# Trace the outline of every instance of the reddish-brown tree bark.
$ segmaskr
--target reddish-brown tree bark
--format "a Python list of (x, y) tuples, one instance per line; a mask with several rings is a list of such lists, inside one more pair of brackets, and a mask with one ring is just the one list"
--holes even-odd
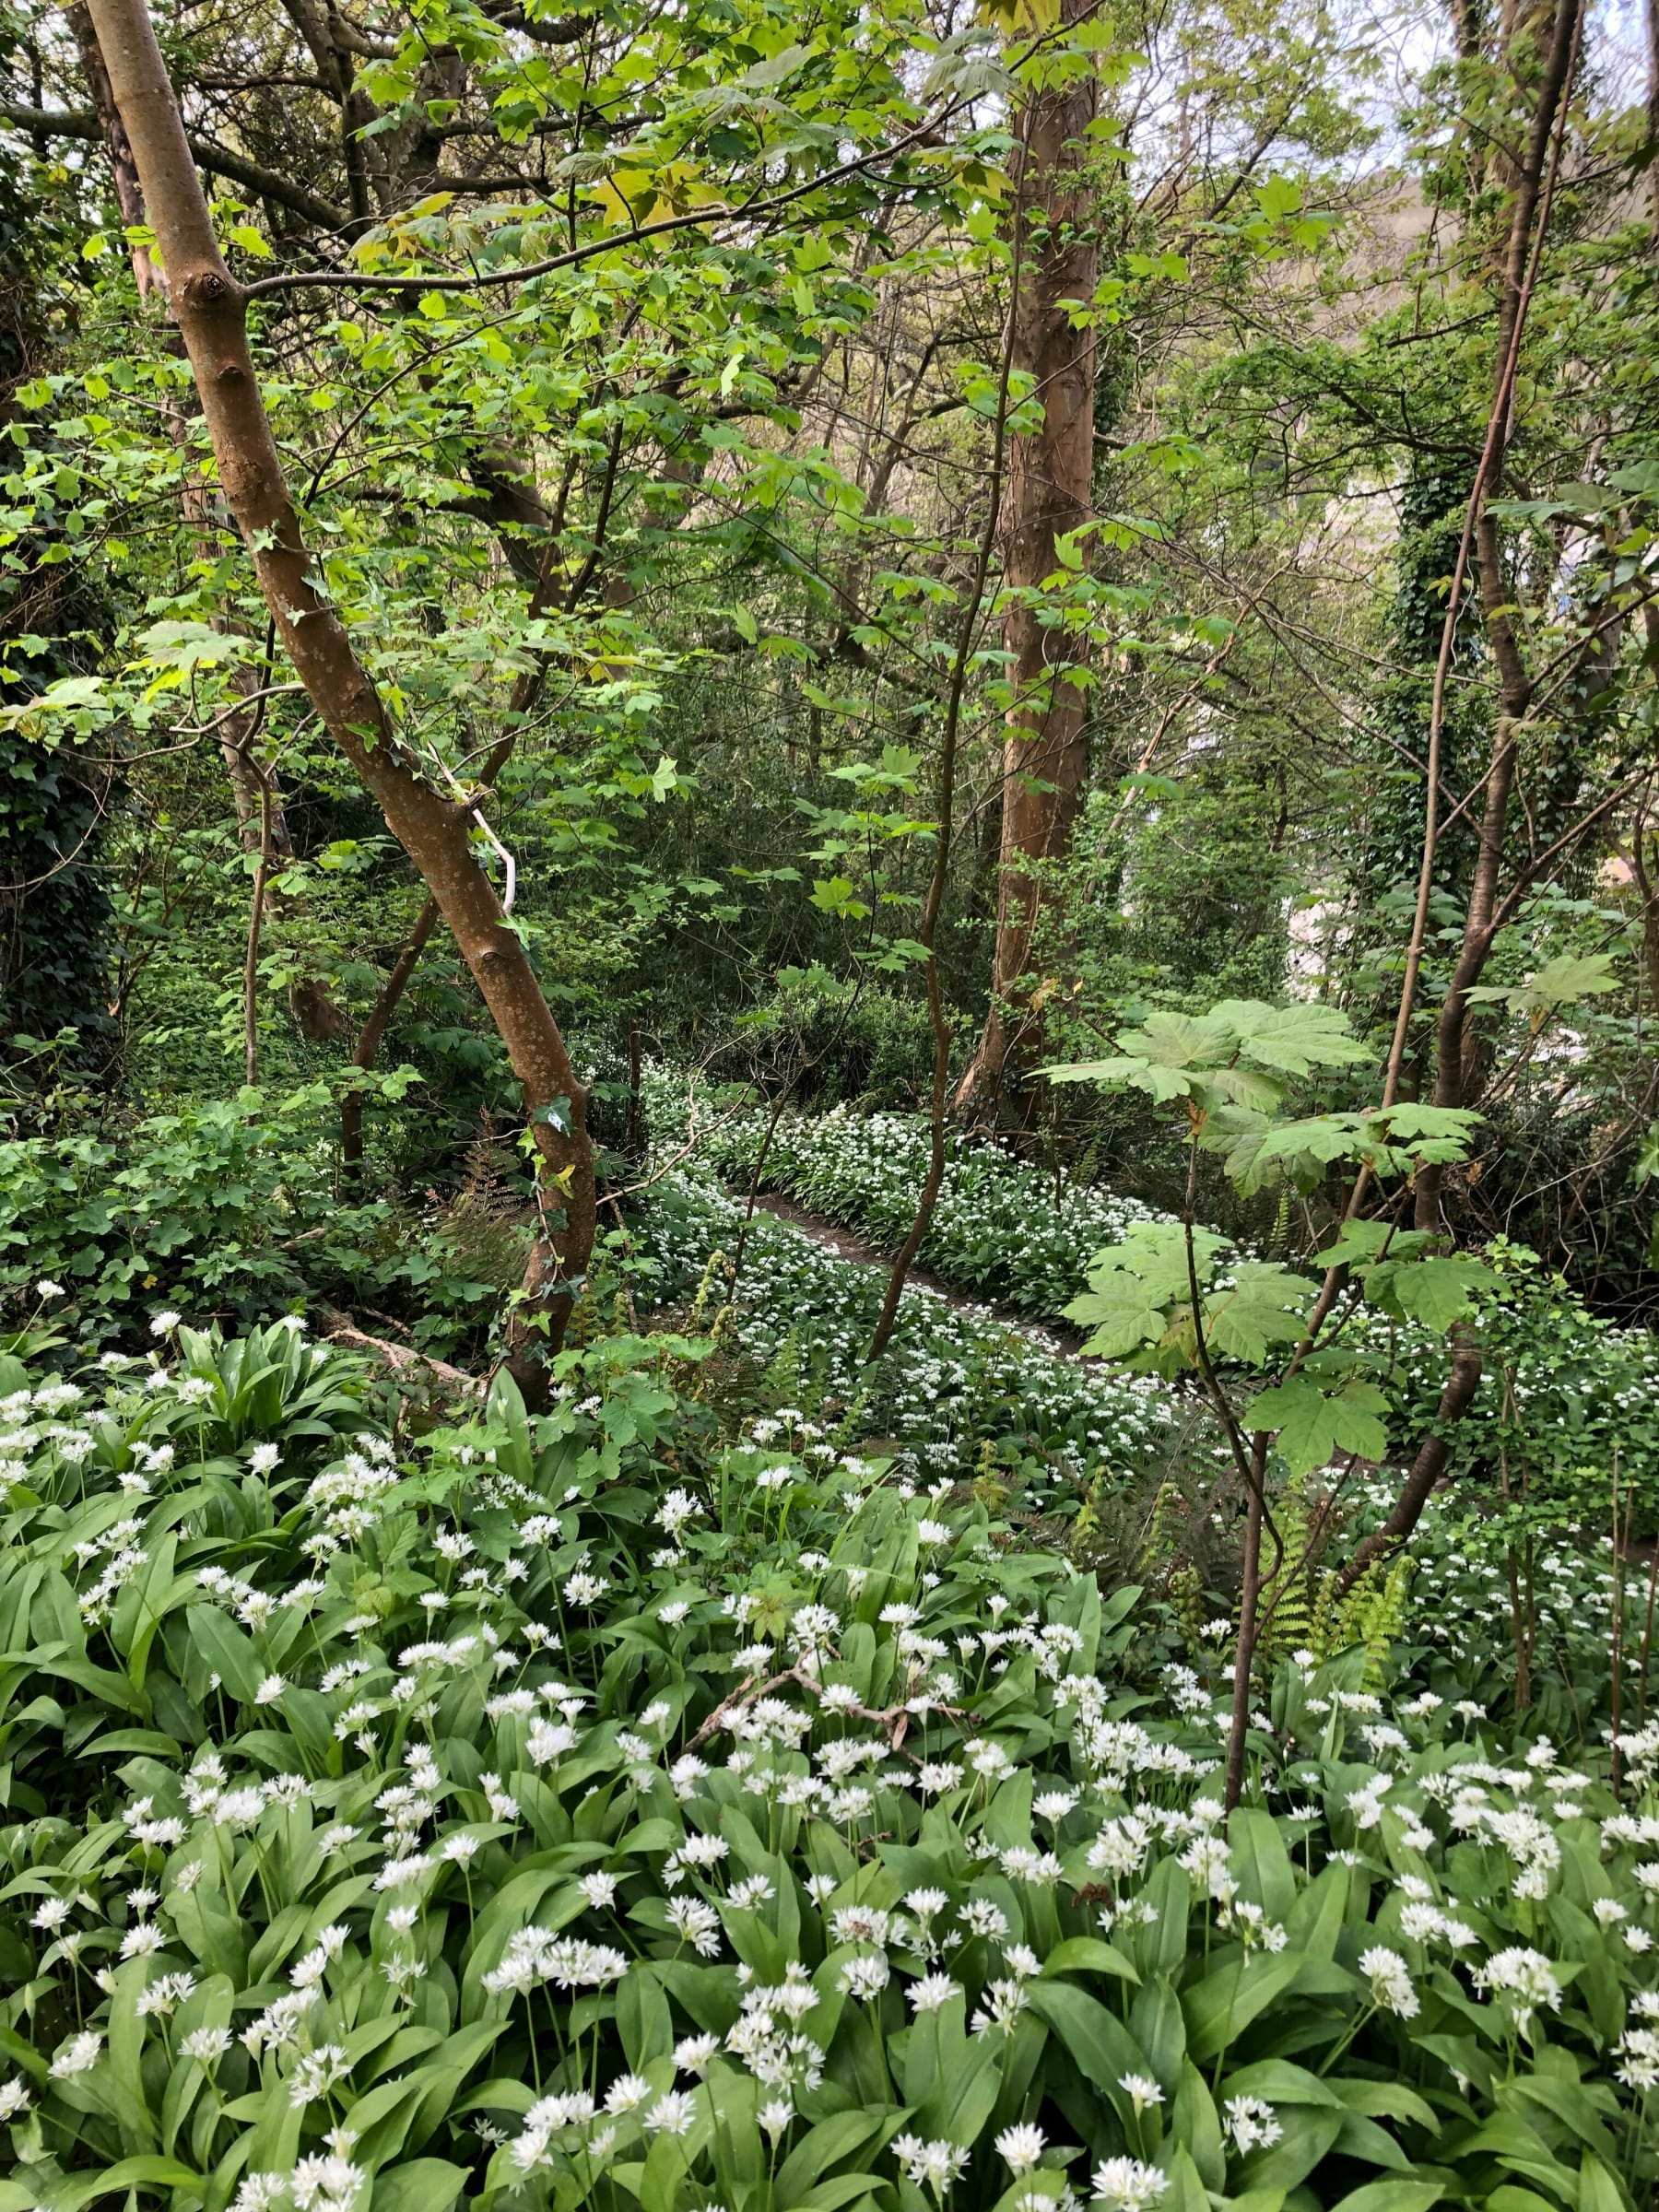
[[(1001, 532), (1004, 587), (1031, 594), (1057, 571), (1055, 542), (1090, 520), (1094, 451), (1095, 333), (1074, 325), (1075, 304), (1091, 300), (1099, 276), (1088, 132), (1098, 109), (1098, 82), (1092, 74), (1032, 90), (1018, 118), (1018, 186), (1025, 224), (1025, 249), (1017, 282), (1013, 324), (1013, 370), (1031, 378), (1044, 414), (1041, 429), (1011, 437)], [(1002, 634), (1019, 696), (1009, 714), (1005, 740), (998, 905), (990, 1011), (977, 1053), (958, 1092), (958, 1105), (994, 1098), (1033, 1030), (1010, 1000), (1028, 966), (1043, 889), (1042, 869), (1068, 850), (1088, 768), (1085, 693), (1053, 673), (1069, 651), (1062, 631), (1043, 626), (1034, 606), (1016, 600), (1006, 608)], [(1063, 0), (1062, 23), (1076, 23), (1093, 12), (1093, 0)]]
[[(334, 606), (312, 585), (309, 559), (258, 385), (247, 334), (247, 300), (222, 260), (150, 18), (142, 0), (88, 0), (100, 52), (131, 146), (230, 511), (241, 533), (281, 641), (322, 722), (381, 806), (384, 819), (426, 881), (488, 1006), (517, 1077), (541, 1162), (547, 1232), (533, 1262), (534, 1288), (556, 1342), (591, 1253), (594, 1226), (594, 1156), (585, 1131), (586, 1093), (522, 942), (509, 924), (471, 843), (471, 811), (432, 790), (404, 746)], [(535, 1394), (540, 1364), (531, 1345), (514, 1361), (522, 1386)]]

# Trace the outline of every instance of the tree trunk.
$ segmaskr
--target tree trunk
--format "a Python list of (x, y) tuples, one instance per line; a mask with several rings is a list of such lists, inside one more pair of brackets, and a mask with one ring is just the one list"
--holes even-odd
[[(1433, 1103), (1458, 1109), (1469, 1104), (1473, 1039), (1469, 1036), (1470, 992), (1478, 985), (1495, 937), (1510, 802), (1518, 769), (1520, 735), (1533, 701), (1533, 686), (1512, 618), (1500, 526), (1488, 502), (1500, 495), (1512, 420), (1518, 350), (1547, 227), (1556, 164), (1579, 46), (1581, 0), (1558, 0), (1541, 79), (1529, 122), (1525, 152), (1512, 177), (1510, 218), (1499, 275), (1496, 366), (1483, 464), (1474, 496), (1482, 504), (1473, 522), (1474, 564), (1500, 700), (1488, 770), (1480, 837), (1459, 951), (1437, 1022)], [(1442, 1171), (1437, 1164), (1419, 1169), (1415, 1188), (1415, 1224), (1421, 1230), (1440, 1227)]]
[[(84, 0), (76, 0), (66, 14), (93, 107), (102, 131), (117, 207), (124, 228), (131, 229), (147, 227), (147, 219), (137, 168), (127, 135), (117, 110), (92, 23)], [(128, 241), (128, 251), (135, 285), (142, 299), (159, 289), (165, 296), (159, 274), (145, 246)]]
[(1343, 1598), (1372, 1564), (1398, 1551), (1408, 1541), (1450, 1456), (1453, 1430), (1467, 1410), (1482, 1378), (1482, 1350), (1473, 1336), (1460, 1331), (1454, 1342), (1453, 1363), (1430, 1432), (1423, 1441), (1384, 1524), (1366, 1537), (1336, 1579), (1335, 1596)]
[[(386, 1030), (440, 917), (438, 901), (429, 895), (409, 935), (394, 959), (386, 982), (362, 1026), (351, 1057), (351, 1067), (366, 1074), (373, 1068)], [(340, 1127), (341, 1156), (347, 1182), (358, 1181), (363, 1155), (362, 1124), (363, 1088), (354, 1085), (342, 1096)]]
[[(216, 735), (225, 764), (243, 853), (262, 858), (263, 911), (274, 923), (297, 922), (305, 916), (305, 900), (270, 886), (270, 873), (279, 874), (295, 858), (279, 782), (272, 768), (262, 774), (248, 755), (255, 719), (247, 708), (229, 704), (216, 716)], [(148, 218), (138, 169), (85, 0), (77, 0), (68, 12), (80, 62), (107, 149), (116, 203), (124, 227), (147, 227)], [(311, 1042), (329, 1041), (341, 1033), (346, 1020), (324, 977), (300, 975), (289, 985), (289, 1007), (300, 1034)], [(187, 480), (182, 500), (206, 560), (218, 558), (218, 534), (209, 495), (203, 486)], [(129, 258), (139, 296), (168, 300), (165, 278), (142, 244), (130, 243)], [(166, 418), (178, 444), (185, 443), (185, 424), (177, 411), (169, 406)], [(258, 688), (250, 671), (242, 688)], [(262, 818), (267, 820), (268, 837), (262, 834)], [(214, 627), (229, 627), (221, 616)]]
[[(1091, 154), (1086, 134), (1098, 111), (1098, 84), (1092, 75), (1031, 91), (1019, 118), (1019, 196), (1025, 210), (1027, 249), (1017, 282), (1013, 324), (1013, 370), (1031, 377), (1044, 413), (1041, 429), (1012, 437), (1001, 531), (1004, 587), (1012, 594), (1033, 594), (1059, 568), (1054, 542), (1090, 519), (1094, 450), (1095, 333), (1075, 327), (1067, 304), (1093, 299), (1100, 257), (1093, 229), (1097, 194), (1086, 169)], [(980, 1046), (958, 1092), (957, 1104), (992, 1100), (1035, 1040), (1035, 1021), (1010, 1004), (1030, 960), (1033, 934), (1046, 889), (1042, 870), (1067, 853), (1087, 773), (1086, 694), (1053, 673), (1069, 652), (1064, 631), (1042, 627), (1035, 607), (1017, 598), (1003, 616), (1003, 640), (1018, 696), (1008, 715), (1005, 740), (998, 907), (990, 1008)], [(1091, 0), (1063, 0), (1062, 23), (1077, 23), (1091, 12)]]
[[(285, 649), (324, 724), (380, 805), (384, 818), (428, 885), (489, 1008), (519, 1083), (540, 1161), (547, 1242), (540, 1252), (538, 1300), (555, 1345), (591, 1254), (594, 1226), (594, 1164), (585, 1128), (586, 1094), (524, 946), (505, 922), (495, 891), (473, 852), (470, 811), (431, 790), (406, 748), (332, 605), (318, 594), (248, 347), (245, 297), (224, 265), (144, 0), (90, 0), (90, 10), (119, 113), (127, 130), (226, 494)], [(521, 1386), (535, 1396), (543, 1362), (529, 1347), (517, 1364)]]

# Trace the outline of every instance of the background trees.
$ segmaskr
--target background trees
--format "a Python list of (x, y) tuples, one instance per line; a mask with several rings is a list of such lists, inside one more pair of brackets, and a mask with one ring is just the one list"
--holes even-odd
[[(587, 1207), (626, 1179), (631, 1065), (655, 1053), (755, 1074), (776, 1095), (925, 1100), (932, 967), (958, 1101), (1037, 1155), (1095, 1160), (1147, 1196), (1169, 1197), (1175, 1157), (1132, 1100), (1056, 1094), (1033, 1073), (1156, 1006), (1318, 992), (1347, 1008), (1385, 1062), (1399, 1017), (1398, 1091), (1486, 1115), (1470, 1166), (1417, 1178), (1418, 1218), (1472, 1243), (1500, 1229), (1531, 1241), (1612, 1311), (1645, 1308), (1652, 972), (1650, 214), (1643, 76), (1608, 23), (1574, 6), (1418, 24), (1403, 70), (1376, 26), (1297, 5), (1114, 17), (1068, 3), (1056, 12), (532, 10), (479, 6), (153, 11), (206, 214), (192, 251), (239, 315), (293, 508), (260, 514), (230, 459), (190, 275), (99, 12), (10, 11), (4, 113), (41, 244), (14, 284), (31, 336), (10, 400), (6, 572), (53, 602), (10, 637), (6, 736), (67, 810), (48, 865), (19, 862), (7, 899), (36, 913), (70, 881), (97, 1020), (65, 961), (38, 1013), (16, 982), (10, 1036), (105, 1035), (96, 1095), (36, 1043), (9, 1044), (15, 1128), (50, 1134), (237, 1091), (306, 1099), (341, 1186), (404, 1218), (468, 1221), (483, 1277), (441, 1333), (482, 1323), (525, 1265), (579, 1278)], [(1339, 1175), (1216, 1210), (1294, 1241), (1348, 1204)], [(940, 756), (949, 741), (950, 839), (935, 868)], [(332, 704), (312, 654), (337, 638)], [(582, 1091), (600, 1149), (589, 1200)], [(514, 1032), (516, 1004), (559, 1067)]]

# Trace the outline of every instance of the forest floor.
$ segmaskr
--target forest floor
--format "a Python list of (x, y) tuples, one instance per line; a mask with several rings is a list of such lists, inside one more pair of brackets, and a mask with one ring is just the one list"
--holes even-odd
[[(928, 1290), (958, 1311), (988, 1317), (1050, 1352), (1090, 1366), (1098, 1363), (1083, 1355), (1081, 1335), (1059, 1332), (1003, 1303), (964, 1293), (922, 1267), (912, 1265), (906, 1277), (907, 1287)], [(755, 1198), (756, 1210), (772, 1215), (837, 1257), (850, 1264), (890, 1268), (894, 1255), (817, 1213), (782, 1193), (761, 1193)]]

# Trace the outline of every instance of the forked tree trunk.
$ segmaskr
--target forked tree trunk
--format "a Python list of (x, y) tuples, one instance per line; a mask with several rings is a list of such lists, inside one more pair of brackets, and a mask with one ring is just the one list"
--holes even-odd
[[(1044, 414), (1041, 429), (1012, 437), (1001, 531), (1004, 586), (1013, 592), (1033, 592), (1058, 570), (1055, 542), (1090, 519), (1094, 451), (1095, 334), (1074, 326), (1072, 309), (1095, 294), (1099, 258), (1088, 131), (1098, 112), (1098, 81), (1090, 75), (1031, 92), (1018, 120), (1020, 198), (1026, 213), (1026, 249), (1018, 276), (1013, 326), (1013, 370), (1031, 377)], [(1045, 892), (1044, 869), (1067, 853), (1088, 772), (1084, 691), (1055, 676), (1069, 652), (1064, 631), (1044, 628), (1034, 606), (1015, 602), (1004, 615), (1003, 636), (1018, 697), (1008, 716), (1005, 743), (998, 907), (990, 1010), (977, 1053), (956, 1095), (959, 1106), (994, 1100), (1009, 1069), (1035, 1041), (1036, 1020), (1023, 1016), (1013, 994), (1029, 968), (1034, 931)], [(1063, 0), (1062, 23), (1077, 23), (1093, 12), (1093, 0)]]
[[(247, 335), (246, 299), (223, 263), (147, 9), (142, 0), (88, 0), (119, 113), (127, 132), (228, 500), (286, 652), (330, 735), (378, 801), (387, 824), (424, 878), (480, 989), (510, 1058), (540, 1158), (547, 1239), (533, 1260), (532, 1281), (555, 1344), (561, 1335), (574, 1286), (586, 1270), (594, 1231), (594, 1167), (585, 1127), (586, 1094), (530, 962), (471, 846), (470, 812), (432, 791), (405, 747), (336, 612), (311, 584), (309, 559), (257, 382)], [(522, 1384), (535, 1394), (542, 1364), (531, 1346), (514, 1364)]]

